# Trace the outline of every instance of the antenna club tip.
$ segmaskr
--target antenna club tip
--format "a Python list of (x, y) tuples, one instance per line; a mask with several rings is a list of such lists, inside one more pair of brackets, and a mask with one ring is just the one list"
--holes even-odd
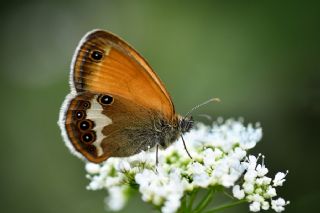
[(221, 99), (217, 98), (214, 98), (210, 99), (210, 101), (221, 102)]

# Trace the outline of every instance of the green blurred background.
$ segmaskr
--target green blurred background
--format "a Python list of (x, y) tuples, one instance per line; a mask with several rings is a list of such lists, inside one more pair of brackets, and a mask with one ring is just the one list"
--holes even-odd
[[(316, 212), (319, 207), (316, 203), (319, 199), (319, 183), (320, 77), (320, 5), (309, 1), (214, 1), (90, 1), (86, 0), (54, 1), (13, 1), (1, 1), (0, 74), (2, 123), (1, 124), (1, 183), (0, 212), (52, 212), (105, 213), (103, 202), (106, 191), (92, 192), (85, 189), (89, 181), (85, 178), (84, 163), (70, 154), (63, 143), (57, 123), (60, 106), (69, 89), (68, 83), (69, 67), (74, 50), (79, 40), (87, 31), (97, 28), (109, 30), (121, 36), (135, 47), (141, 54), (145, 56), (164, 82), (174, 101), (177, 111), (183, 114), (197, 104), (211, 97), (219, 97), (223, 103), (203, 107), (198, 113), (206, 113), (216, 117), (244, 117), (247, 122), (261, 122), (264, 132), (264, 139), (253, 152), (266, 154), (266, 163), (271, 175), (278, 171), (290, 170), (286, 183), (279, 191), (279, 195), (291, 201), (286, 212)], [(152, 207), (140, 201), (139, 196), (135, 196), (123, 212), (150, 212)], [(227, 212), (248, 212), (247, 205)]]

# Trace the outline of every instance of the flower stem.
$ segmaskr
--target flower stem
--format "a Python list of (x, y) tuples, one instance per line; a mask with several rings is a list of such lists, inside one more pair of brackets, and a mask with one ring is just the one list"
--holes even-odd
[(211, 189), (210, 189), (208, 193), (207, 193), (203, 199), (198, 205), (195, 209), (194, 212), (195, 213), (200, 213), (209, 203), (215, 191), (213, 188)]
[(223, 205), (220, 206), (207, 211), (204, 213), (214, 213), (225, 209), (230, 208), (232, 207), (246, 202), (246, 200), (239, 200), (237, 201)]
[(228, 193), (228, 192), (224, 190), (223, 192), (227, 197), (233, 199), (231, 200), (235, 200), (235, 197), (234, 197)]
[(181, 207), (180, 209), (183, 210), (180, 212), (184, 213), (182, 212), (186, 212), (187, 206), (187, 195), (185, 195), (182, 200)]
[(198, 189), (194, 189), (196, 190), (192, 192), (190, 197), (188, 207), (187, 208), (189, 212), (193, 212), (192, 211), (193, 204), (199, 190)]

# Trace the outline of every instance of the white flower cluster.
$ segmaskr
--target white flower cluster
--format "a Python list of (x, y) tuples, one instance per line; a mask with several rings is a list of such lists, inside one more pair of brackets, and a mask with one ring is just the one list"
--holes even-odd
[(264, 164), (264, 156), (262, 156), (262, 164), (257, 163), (260, 156), (257, 158), (251, 155), (241, 164), (245, 167), (246, 171), (243, 177), (243, 181), (242, 185), (235, 185), (233, 188), (233, 195), (238, 199), (245, 199), (251, 203), (249, 207), (251, 212), (257, 212), (261, 210), (268, 210), (271, 203), (271, 208), (277, 212), (281, 212), (284, 211), (284, 206), (290, 203), (289, 201), (285, 201), (282, 197), (275, 200), (271, 199), (277, 195), (275, 187), (282, 186), (288, 171), (286, 173), (278, 172), (273, 180), (267, 176), (268, 170)]
[[(185, 150), (181, 140), (177, 141), (165, 150), (159, 152), (159, 163), (157, 167), (155, 165), (156, 154), (154, 150), (143, 152), (127, 158), (110, 158), (101, 165), (86, 163), (87, 176), (91, 181), (87, 188), (92, 190), (107, 189), (108, 193), (106, 200), (107, 207), (111, 210), (119, 210), (123, 208), (129, 196), (128, 192), (130, 188), (137, 188), (140, 192), (144, 201), (149, 202), (160, 208), (163, 213), (175, 213), (180, 207), (182, 198), (186, 193), (198, 188), (208, 188), (216, 186), (222, 186), (225, 188), (233, 187), (233, 194), (235, 198), (247, 201), (251, 203), (249, 207), (251, 211), (257, 211), (261, 209), (269, 209), (270, 205), (275, 211), (279, 212), (284, 210), (284, 206), (289, 203), (280, 198), (276, 200), (271, 199), (277, 194), (274, 187), (281, 186), (284, 180), (285, 174), (279, 172), (273, 180), (265, 176), (269, 170), (263, 165), (257, 164), (257, 159), (253, 156), (247, 157), (247, 150), (253, 148), (262, 137), (262, 130), (258, 125), (254, 127), (251, 124), (244, 126), (243, 122), (230, 119), (225, 121), (220, 119), (211, 126), (207, 126), (200, 124), (189, 133), (184, 136), (189, 151), (193, 159), (190, 159)], [(244, 182), (240, 185), (235, 185), (240, 182)]]

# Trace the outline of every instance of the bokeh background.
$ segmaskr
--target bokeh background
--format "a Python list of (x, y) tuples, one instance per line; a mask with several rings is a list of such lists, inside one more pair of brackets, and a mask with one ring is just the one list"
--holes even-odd
[[(290, 172), (284, 187), (278, 193), (291, 202), (286, 212), (316, 212), (319, 207), (319, 189), (320, 73), (320, 4), (309, 1), (126, 1), (93, 1), (81, 0), (59, 1), (13, 0), (0, 2), (0, 16), (1, 22), (0, 47), (1, 126), (1, 183), (0, 212), (49, 212), (105, 213), (103, 202), (106, 191), (88, 191), (84, 188), (88, 183), (85, 174), (83, 162), (71, 155), (63, 143), (57, 123), (60, 106), (69, 89), (68, 83), (69, 67), (74, 50), (79, 40), (87, 31), (97, 28), (109, 30), (123, 37), (145, 56), (164, 82), (174, 101), (177, 111), (183, 114), (197, 104), (211, 97), (219, 97), (223, 102), (204, 107), (195, 114), (205, 113), (217, 117), (244, 117), (246, 122), (260, 122), (264, 131), (264, 139), (253, 152), (266, 154), (266, 162), (271, 174), (288, 169)], [(152, 208), (135, 195), (123, 212), (151, 212)], [(245, 205), (227, 212), (247, 212), (249, 208)]]

